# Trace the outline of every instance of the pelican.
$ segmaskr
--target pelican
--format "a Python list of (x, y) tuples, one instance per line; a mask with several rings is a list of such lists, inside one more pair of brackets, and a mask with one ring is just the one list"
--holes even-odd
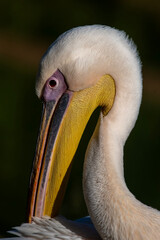
[[(139, 111), (142, 95), (142, 87), (141, 64), (135, 45), (128, 38), (125, 33), (107, 26), (94, 25), (74, 28), (64, 33), (51, 45), (42, 58), (37, 76), (36, 89), (37, 96), (43, 101), (43, 111), (35, 158), (31, 175), (28, 222), (16, 228), (16, 234), (22, 238), (41, 239), (85, 239), (124, 240), (160, 240), (160, 212), (138, 201), (126, 186), (123, 167), (123, 150), (126, 141), (135, 124)], [(94, 111), (97, 107), (101, 108), (96, 127), (88, 145), (84, 162), (83, 175), (83, 190), (85, 200), (90, 217), (74, 221), (58, 216), (73, 158), (87, 123)]]

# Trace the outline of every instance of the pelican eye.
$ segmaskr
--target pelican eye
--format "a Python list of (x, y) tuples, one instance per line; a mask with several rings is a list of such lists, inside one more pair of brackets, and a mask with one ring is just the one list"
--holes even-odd
[(58, 84), (56, 80), (53, 79), (49, 81), (49, 85), (51, 88), (55, 88), (57, 85)]

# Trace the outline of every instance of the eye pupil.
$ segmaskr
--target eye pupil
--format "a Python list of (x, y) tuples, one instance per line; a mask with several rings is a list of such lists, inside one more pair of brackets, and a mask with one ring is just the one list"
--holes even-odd
[(52, 80), (49, 81), (49, 86), (53, 88), (54, 87), (58, 84), (57, 83), (56, 81), (52, 79)]

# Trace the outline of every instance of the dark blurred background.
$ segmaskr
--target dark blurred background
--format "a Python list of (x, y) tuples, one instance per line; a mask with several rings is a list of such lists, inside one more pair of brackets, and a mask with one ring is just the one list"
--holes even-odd
[[(25, 221), (29, 178), (36, 144), (41, 112), (41, 104), (35, 94), (34, 84), (39, 61), (43, 53), (59, 34), (75, 26), (90, 24), (105, 24), (126, 31), (129, 36), (132, 37), (138, 48), (143, 65), (144, 87), (143, 99), (139, 118), (135, 128), (127, 142), (125, 148), (125, 176), (128, 187), (135, 195), (139, 200), (160, 210), (160, 140), (160, 130), (159, 126), (160, 118), (160, 6), (160, 0), (112, 0), (108, 1), (96, 0), (41, 1), (35, 0), (1, 0), (0, 3), (0, 228), (0, 235), (4, 236), (6, 230)], [(62, 214), (72, 219), (84, 216), (87, 212), (83, 198), (81, 183), (83, 159), (81, 150), (85, 151), (86, 141), (85, 136), (80, 145), (79, 151), (76, 155), (72, 173), (62, 209)]]

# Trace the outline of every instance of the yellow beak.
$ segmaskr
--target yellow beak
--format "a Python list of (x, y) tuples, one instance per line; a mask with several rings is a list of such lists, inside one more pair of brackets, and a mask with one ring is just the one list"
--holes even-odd
[(44, 107), (41, 126), (38, 141), (35, 160), (32, 172), (30, 188), (29, 211), (29, 222), (31, 222), (32, 216), (36, 216), (40, 217), (46, 215), (54, 217), (58, 214), (62, 201), (67, 183), (67, 181), (70, 171), (72, 161), (85, 128), (94, 110), (99, 106), (101, 106), (103, 115), (106, 115), (111, 108), (112, 107), (115, 95), (115, 89), (114, 80), (108, 75), (104, 75), (95, 85), (89, 88), (76, 92), (65, 90), (60, 99), (56, 102), (50, 102)]

